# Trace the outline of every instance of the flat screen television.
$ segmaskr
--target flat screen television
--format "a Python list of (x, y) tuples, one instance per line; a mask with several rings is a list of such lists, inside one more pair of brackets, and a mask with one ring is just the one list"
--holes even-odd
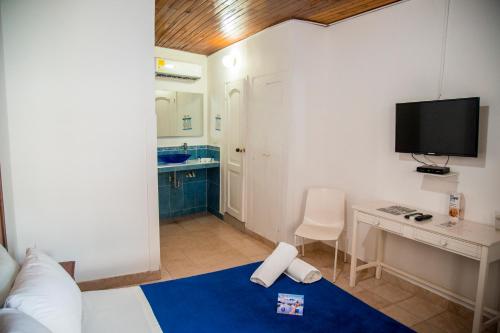
[(396, 103), (396, 133), (395, 148), (396, 152), (420, 154), (477, 157), (478, 151), (479, 111), (479, 97), (403, 103)]

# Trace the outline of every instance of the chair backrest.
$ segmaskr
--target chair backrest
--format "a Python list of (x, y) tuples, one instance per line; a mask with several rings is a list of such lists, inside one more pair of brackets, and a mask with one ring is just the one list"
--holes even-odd
[(304, 216), (304, 223), (309, 223), (335, 226), (343, 227), (345, 218), (345, 193), (339, 190), (330, 188), (310, 188), (307, 193), (306, 206)]

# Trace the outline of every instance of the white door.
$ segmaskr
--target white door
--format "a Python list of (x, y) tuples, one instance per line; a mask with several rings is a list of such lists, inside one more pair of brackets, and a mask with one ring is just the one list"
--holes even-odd
[(274, 74), (254, 78), (252, 82), (248, 122), (248, 139), (249, 200), (248, 219), (246, 224), (247, 228), (271, 241), (278, 241), (279, 226), (283, 218), (284, 182), (285, 169), (283, 164), (284, 158), (284, 150), (287, 134), (288, 118), (285, 112), (284, 88), (285, 82), (282, 74)]
[(245, 179), (244, 175), (245, 169), (245, 140), (246, 118), (246, 98), (245, 94), (246, 80), (240, 80), (226, 83), (226, 102), (227, 128), (226, 177), (226, 212), (241, 221), (245, 222)]

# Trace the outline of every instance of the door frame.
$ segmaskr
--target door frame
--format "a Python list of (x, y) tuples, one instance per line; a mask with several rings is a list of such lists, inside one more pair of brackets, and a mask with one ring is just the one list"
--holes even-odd
[(0, 244), (2, 244), (6, 249), (7, 247), (7, 241), (6, 232), (5, 221), (4, 213), (3, 192), (2, 182), (1, 171), (1, 165), (0, 168)]
[[(279, 189), (283, 199), (280, 209), (280, 217), (276, 224), (275, 239), (268, 239), (268, 240), (277, 244), (279, 241), (283, 240), (287, 241), (285, 224), (288, 217), (287, 215), (288, 195), (289, 182), (288, 179), (289, 171), (287, 166), (289, 159), (289, 149), (286, 148), (289, 143), (292, 142), (292, 132), (290, 129), (292, 124), (291, 117), (287, 111), (291, 109), (289, 94), (290, 84), (290, 75), (288, 71), (278, 71), (254, 76), (253, 75), (249, 81), (249, 100), (248, 104), (249, 112), (253, 109), (252, 102), (255, 98), (253, 95), (255, 87), (255, 81), (266, 77), (272, 79), (267, 83), (272, 83), (277, 80), (282, 82), (283, 88), (283, 109), (284, 113), (283, 122), (285, 129), (283, 133), (282, 152), (280, 164), (282, 172), (280, 176), (281, 178), (281, 185)], [(251, 178), (255, 176), (252, 171), (250, 163), (248, 163), (248, 183), (247, 190), (250, 185)], [(248, 196), (248, 205), (253, 205), (251, 196)], [(249, 144), (247, 139), (247, 145), (249, 149), (253, 149)], [(248, 120), (246, 125), (249, 126)], [(249, 158), (250, 154), (246, 156)]]
[[(249, 79), (247, 75), (245, 77), (224, 82), (224, 108), (223, 127), (223, 131), (226, 131), (229, 124), (228, 119), (229, 111), (228, 109), (229, 105), (228, 92), (229, 94), (228, 86), (231, 84), (241, 82), (244, 110), (243, 114), (244, 128), (243, 139), (245, 147), (247, 142), (248, 116), (249, 109), (248, 106)], [(224, 151), (221, 157), (224, 168), (222, 178), (225, 182), (221, 187), (223, 194), (223, 212), (227, 214), (228, 192), (227, 188), (228, 184), (228, 166), (227, 161), (229, 150), (229, 140), (227, 132), (224, 132), (223, 139), (223, 149)], [(243, 173), (242, 174), (242, 218), (241, 222), (246, 222), (248, 209), (247, 197), (247, 187), (248, 167), (247, 154), (242, 154)]]

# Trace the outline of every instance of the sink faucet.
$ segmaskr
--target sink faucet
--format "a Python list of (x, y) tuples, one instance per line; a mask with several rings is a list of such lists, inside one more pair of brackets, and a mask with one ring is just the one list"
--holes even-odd
[(186, 152), (187, 152), (188, 146), (188, 144), (186, 143), (182, 143), (184, 144), (180, 147)]

